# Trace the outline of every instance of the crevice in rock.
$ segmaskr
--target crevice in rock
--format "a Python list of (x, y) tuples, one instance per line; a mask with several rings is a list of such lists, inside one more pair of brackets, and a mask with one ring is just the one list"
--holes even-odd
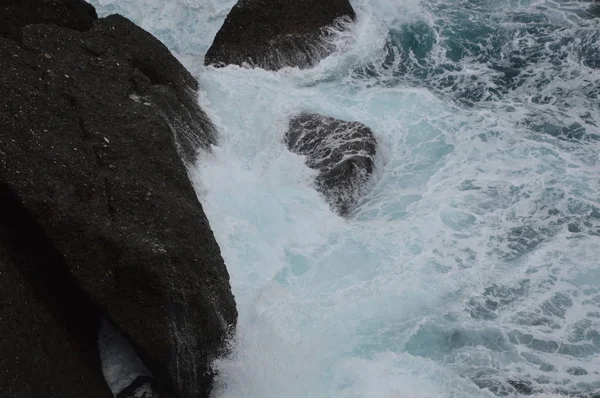
[[(0, 238), (9, 249), (10, 258), (31, 288), (35, 297), (40, 300), (48, 311), (64, 328), (81, 360), (93, 371), (102, 374), (102, 367), (98, 344), (98, 336), (102, 324), (107, 321), (114, 325), (109, 316), (78, 284), (61, 255), (31, 214), (27, 210), (19, 198), (6, 183), (0, 181), (0, 202), (2, 206), (0, 212)], [(161, 375), (159, 386), (152, 385), (159, 391), (173, 391), (170, 381), (163, 377), (167, 374), (165, 367), (148, 360), (149, 356), (141, 352), (122, 331), (118, 331), (131, 346), (146, 367), (155, 375)]]
[(22, 39), (21, 27), (32, 24), (47, 23), (80, 31), (86, 31), (90, 29), (98, 18), (94, 7), (85, 1), (81, 0), (48, 0), (44, 1), (32, 0), (3, 0), (0, 5), (0, 36), (20, 43)]
[(56, 248), (47, 238), (44, 232), (25, 208), (19, 199), (5, 183), (0, 183), (0, 201), (3, 205), (0, 214), (0, 238), (8, 244), (12, 261), (17, 265), (19, 271), (25, 278), (35, 294), (44, 304), (50, 313), (61, 322), (80, 352), (85, 362), (91, 367), (100, 371), (100, 365), (98, 353), (96, 346), (96, 335), (98, 330), (101, 311), (97, 305), (77, 284)]
[(98, 339), (98, 345), (104, 378), (113, 394), (117, 398), (164, 398), (171, 397), (160, 386), (152, 373), (141, 359), (129, 339), (106, 318), (101, 321)]

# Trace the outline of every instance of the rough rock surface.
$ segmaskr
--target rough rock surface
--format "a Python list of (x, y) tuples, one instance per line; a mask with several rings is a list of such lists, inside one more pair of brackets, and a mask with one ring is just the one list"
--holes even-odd
[(95, 338), (96, 311), (89, 298), (74, 283), (59, 254), (33, 219), (4, 184), (0, 184), (0, 305), (0, 391), (4, 397), (17, 398), (45, 397), (52, 398), (77, 397), (112, 398), (100, 371)]
[[(1, 328), (0, 349), (14, 345), (14, 352), (32, 361), (40, 355), (46, 358), (32, 367), (26, 360), (0, 360), (0, 391), (17, 388), (11, 398), (38, 396), (106, 397), (106, 385), (91, 392), (83, 384), (97, 383), (99, 364), (95, 343), (99, 313), (106, 317), (129, 338), (142, 360), (165, 390), (182, 398), (207, 396), (211, 386), (210, 361), (221, 352), (228, 330), (235, 324), (237, 315), (227, 272), (219, 248), (189, 180), (181, 155), (187, 163), (194, 160), (195, 150), (214, 141), (214, 129), (193, 96), (198, 84), (160, 42), (122, 16), (112, 16), (96, 21), (94, 9), (80, 0), (6, 1), (0, 5), (0, 138), (0, 185), (7, 196), (13, 197), (35, 228), (39, 228), (40, 242), (56, 251), (53, 262), (38, 258), (28, 260), (32, 267), (49, 270), (46, 284), (28, 283), (21, 261), (12, 244), (2, 246), (0, 264), (13, 280), (0, 293), (0, 317), (12, 327)], [(65, 286), (76, 295), (57, 302), (54, 309), (43, 311), (47, 298), (60, 293)], [(78, 314), (91, 314), (80, 318), (84, 325), (63, 321), (63, 313), (72, 314), (66, 319), (77, 319)], [(3, 225), (10, 237), (19, 220)], [(48, 333), (46, 352), (37, 336)], [(39, 378), (47, 379), (47, 387), (57, 392), (48, 394)], [(11, 208), (0, 207), (1, 217), (8, 217)], [(82, 343), (72, 345), (72, 336), (76, 336)], [(3, 374), (20, 375), (16, 380)]]
[(21, 39), (21, 27), (32, 24), (49, 23), (82, 31), (90, 29), (97, 18), (96, 12), (93, 6), (81, 0), (3, 0), (0, 4), (0, 36), (16, 39)]
[(306, 156), (306, 164), (311, 168), (319, 170), (319, 174), (316, 179), (317, 188), (322, 192), (333, 209), (343, 216), (348, 215), (358, 200), (365, 192), (368, 181), (373, 171), (377, 143), (371, 130), (362, 123), (345, 121), (316, 114), (303, 113), (291, 118), (285, 140), (288, 147), (292, 152)]
[(309, 67), (332, 51), (333, 47), (324, 40), (329, 33), (327, 29), (340, 22), (354, 20), (355, 13), (348, 0), (239, 0), (230, 12), (205, 57), (205, 64), (225, 65), (230, 64), (242, 65), (244, 63), (266, 69), (275, 70), (286, 66)]

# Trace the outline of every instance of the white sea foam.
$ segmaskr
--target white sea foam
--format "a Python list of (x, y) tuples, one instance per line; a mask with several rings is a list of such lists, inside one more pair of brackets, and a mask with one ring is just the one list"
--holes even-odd
[(108, 320), (102, 320), (98, 340), (98, 345), (99, 349), (103, 375), (113, 395), (116, 396), (135, 381), (140, 376), (152, 377), (151, 373), (142, 362), (131, 345), (123, 335)]

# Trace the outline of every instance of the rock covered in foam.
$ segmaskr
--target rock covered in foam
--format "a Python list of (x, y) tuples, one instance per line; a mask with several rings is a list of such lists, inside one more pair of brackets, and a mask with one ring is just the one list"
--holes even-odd
[(306, 156), (306, 163), (309, 167), (319, 171), (316, 181), (319, 191), (323, 193), (331, 207), (344, 216), (348, 215), (359, 199), (366, 191), (368, 181), (373, 171), (377, 143), (372, 131), (364, 124), (357, 122), (350, 122), (315, 114), (303, 113), (291, 118), (285, 140), (288, 147), (292, 152)]
[(334, 48), (327, 40), (332, 26), (341, 29), (343, 24), (354, 20), (355, 13), (348, 0), (239, 0), (237, 4), (233, 7), (215, 38), (205, 57), (205, 64), (225, 65), (230, 64), (242, 65), (246, 63), (252, 66), (273, 70), (288, 66), (304, 68), (310, 66), (330, 53)]
[[(61, 362), (57, 356), (64, 352), (72, 359), (89, 352), (90, 371), (81, 375), (101, 376), (98, 354), (92, 351), (90, 341), (96, 341), (96, 315), (103, 313), (129, 338), (143, 362), (165, 389), (181, 398), (208, 396), (211, 386), (210, 361), (222, 351), (229, 328), (235, 324), (237, 314), (226, 268), (206, 217), (189, 180), (184, 162), (193, 162), (198, 147), (214, 143), (214, 128), (195, 100), (196, 81), (157, 39), (118, 14), (91, 23), (68, 13), (81, 9), (63, 6), (78, 1), (46, 0), (38, 19), (10, 7), (22, 7), (19, 1), (0, 5), (0, 19), (12, 24), (0, 32), (0, 186), (24, 212), (42, 232), (30, 251), (36, 251), (41, 244), (54, 254), (52, 262), (40, 256), (27, 260), (32, 269), (44, 270), (49, 274), (44, 283), (30, 284), (26, 278), (23, 288), (42, 301), (36, 312), (52, 301), (52, 310), (45, 315), (53, 322), (38, 322), (27, 313), (28, 300), (6, 297), (16, 308), (0, 306), (0, 322), (10, 325), (0, 337), (0, 348), (9, 347), (27, 335), (22, 357), (48, 356), (34, 372), (25, 371), (22, 360), (11, 358), (0, 361), (0, 391), (15, 391), (10, 397), (57, 396), (40, 389), (82, 391), (81, 397), (106, 397), (107, 389), (94, 393), (78, 387), (78, 360), (62, 368), (65, 377), (53, 377), (52, 361)], [(59, 350), (59, 339), (49, 339), (45, 349), (35, 336), (54, 333), (80, 337), (84, 343)], [(26, 238), (7, 247), (8, 257), (18, 260), (2, 263), (3, 267), (17, 267), (28, 254)], [(0, 225), (10, 238), (25, 223), (15, 220)], [(38, 385), (36, 373), (44, 373), (48, 383)], [(0, 209), (8, 217), (14, 210), (5, 206)], [(25, 330), (30, 323), (36, 327), (34, 334)], [(72, 314), (64, 323), (64, 312)], [(84, 11), (91, 7), (81, 2)]]

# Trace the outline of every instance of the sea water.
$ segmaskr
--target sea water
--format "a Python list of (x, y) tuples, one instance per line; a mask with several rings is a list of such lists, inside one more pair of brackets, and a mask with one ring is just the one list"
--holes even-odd
[[(234, 0), (94, 0), (101, 15), (119, 12), (160, 38), (201, 83), (199, 101), (219, 130), (219, 141), (210, 154), (202, 154), (191, 176), (226, 261), (239, 312), (239, 321), (230, 356), (214, 362), (218, 375), (214, 398), (376, 397), (479, 397), (594, 393), (600, 387), (600, 7), (594, 2), (559, 0), (352, 0), (358, 21), (337, 39), (337, 51), (310, 70), (288, 68), (275, 72), (231, 66), (219, 69), (203, 66), (203, 58)], [(346, 220), (333, 213), (314, 186), (315, 171), (306, 168), (303, 158), (289, 152), (282, 143), (289, 117), (303, 110), (367, 124), (378, 139), (377, 165), (370, 191)]]

